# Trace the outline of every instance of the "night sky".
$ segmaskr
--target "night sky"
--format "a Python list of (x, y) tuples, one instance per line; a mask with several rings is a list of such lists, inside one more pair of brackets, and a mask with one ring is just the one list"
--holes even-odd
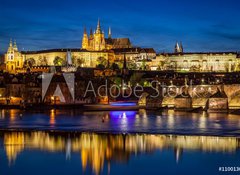
[(189, 52), (196, 51), (240, 51), (240, 0), (203, 0), (199, 1), (191, 0), (168, 0), (164, 1), (144, 0), (85, 0), (37, 0), (0, 0), (0, 53), (6, 52), (10, 38), (16, 39), (20, 50), (36, 50), (54, 48), (80, 48), (84, 25), (88, 30), (92, 27), (95, 30), (98, 18), (100, 18), (102, 27), (107, 35), (108, 26), (111, 26), (113, 37), (129, 37), (134, 46), (148, 47), (152, 47), (159, 52), (172, 52), (176, 41), (182, 41), (185, 51)]

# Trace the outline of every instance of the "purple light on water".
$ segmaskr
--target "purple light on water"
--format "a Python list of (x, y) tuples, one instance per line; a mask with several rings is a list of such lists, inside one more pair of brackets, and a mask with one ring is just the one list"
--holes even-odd
[(136, 116), (136, 111), (111, 111), (110, 113), (110, 117), (117, 118), (131, 118)]
[(136, 106), (136, 103), (132, 102), (114, 102), (109, 104), (112, 106)]

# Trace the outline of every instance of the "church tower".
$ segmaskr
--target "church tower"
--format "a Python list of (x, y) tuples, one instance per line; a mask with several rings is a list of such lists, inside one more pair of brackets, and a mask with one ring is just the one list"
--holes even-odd
[(10, 40), (10, 41), (7, 53), (5, 55), (5, 61), (6, 67), (6, 71), (10, 73), (16, 73), (16, 69), (19, 69), (23, 67), (23, 60), (22, 56), (20, 52), (18, 52), (18, 50), (17, 46), (16, 41), (14, 41), (14, 45), (12, 44), (12, 40)]
[(18, 52), (17, 43), (16, 45), (16, 40), (14, 40), (14, 44), (13, 48), (15, 52)]
[(94, 44), (94, 38), (92, 28), (90, 30), (89, 42), (88, 46), (89, 50), (93, 50)]
[(12, 41), (12, 40), (11, 38), (9, 45), (7, 53), (7, 61), (13, 61), (14, 59), (14, 51)]
[(88, 49), (89, 46), (89, 42), (87, 33), (86, 28), (84, 28), (84, 32), (82, 42), (82, 49)]
[(100, 20), (98, 20), (97, 28), (95, 33), (94, 34), (94, 47), (93, 49), (97, 51), (104, 50), (105, 48), (105, 39), (103, 31), (101, 29)]
[(183, 53), (183, 49), (182, 42), (181, 42), (180, 46), (178, 42), (176, 42), (174, 50), (175, 53)]

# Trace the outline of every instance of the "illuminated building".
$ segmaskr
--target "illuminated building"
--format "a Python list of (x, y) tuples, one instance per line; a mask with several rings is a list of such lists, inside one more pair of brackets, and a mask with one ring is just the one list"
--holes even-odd
[(142, 66), (144, 66), (145, 62), (147, 67), (149, 61), (150, 63), (151, 61), (156, 59), (156, 51), (152, 48), (145, 48), (136, 47), (132, 48), (122, 48), (112, 49), (112, 50), (114, 53), (114, 61), (121, 65), (124, 59), (124, 55), (125, 56), (128, 64), (128, 67), (131, 69), (146, 69)]
[(22, 68), (23, 66), (24, 59), (23, 61), (21, 53), (18, 50), (17, 45), (15, 40), (14, 45), (12, 44), (12, 40), (10, 40), (9, 46), (6, 54), (5, 55), (5, 61), (6, 67), (6, 71), (10, 73), (15, 73), (15, 70), (19, 68)]
[[(133, 47), (129, 39), (130, 38), (112, 38), (112, 32), (109, 27), (108, 37), (106, 39), (99, 20), (95, 32), (91, 30), (89, 36), (85, 28), (82, 40), (82, 45), (77, 48), (53, 49), (34, 51), (19, 51), (15, 40), (14, 45), (11, 40), (5, 57), (6, 71), (10, 73), (24, 73), (29, 67), (31, 72), (48, 72), (51, 66), (66, 66), (68, 62), (72, 62), (71, 67), (66, 68), (62, 71), (76, 71), (76, 67), (88, 67), (95, 68), (99, 63), (99, 58), (106, 60), (111, 64), (114, 62), (122, 66), (122, 61), (125, 54), (130, 69), (153, 70), (173, 70), (179, 72), (234, 72), (240, 70), (240, 54), (236, 52), (185, 52), (182, 43), (176, 43), (173, 52), (167, 53), (161, 53), (157, 54), (153, 48), (147, 48)], [(71, 60), (69, 60), (69, 53), (71, 53)]]
[[(24, 64), (22, 63), (31, 62), (32, 66), (31, 65), (31, 70), (35, 71), (48, 72), (49, 70), (48, 66), (65, 66), (67, 61), (67, 55), (68, 51), (71, 51), (73, 66), (78, 67), (78, 66), (83, 67), (94, 67), (98, 64), (97, 59), (100, 57), (111, 60), (112, 59), (111, 55), (112, 54), (107, 51), (89, 51), (78, 49), (49, 49), (51, 50), (29, 51), (24, 51), (20, 52), (16, 51), (13, 51), (14, 55), (10, 54), (12, 53), (11, 51), (6, 54), (5, 57), (6, 71), (10, 73), (17, 73), (26, 72), (26, 66), (24, 69)], [(56, 61), (57, 57), (60, 60), (58, 64)]]
[(178, 43), (177, 43), (174, 49), (174, 53), (161, 53), (157, 55), (156, 60), (153, 60), (153, 61), (150, 66), (153, 70), (158, 68), (161, 70), (172, 70), (184, 72), (230, 72), (239, 71), (240, 67), (239, 66), (240, 55), (236, 52), (183, 52), (183, 47), (181, 43), (180, 47)]
[(178, 41), (175, 46), (174, 52), (177, 53), (183, 53), (183, 47), (182, 43), (179, 45)]
[(90, 31), (90, 33), (89, 38), (85, 27), (82, 41), (82, 49), (84, 49), (94, 51), (98, 51), (107, 49), (107, 50), (111, 49), (120, 48), (132, 48), (130, 40), (127, 38), (112, 38), (112, 34), (111, 29), (110, 27), (108, 33), (108, 38), (105, 38), (104, 33), (101, 28), (100, 21), (99, 19), (96, 31), (92, 32), (92, 28)]

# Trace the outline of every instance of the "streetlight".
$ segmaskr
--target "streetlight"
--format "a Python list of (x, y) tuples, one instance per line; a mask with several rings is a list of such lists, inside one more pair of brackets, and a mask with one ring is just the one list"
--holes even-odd
[(56, 104), (56, 100), (55, 96), (52, 96), (51, 98), (51, 102), (52, 100), (55, 106)]

